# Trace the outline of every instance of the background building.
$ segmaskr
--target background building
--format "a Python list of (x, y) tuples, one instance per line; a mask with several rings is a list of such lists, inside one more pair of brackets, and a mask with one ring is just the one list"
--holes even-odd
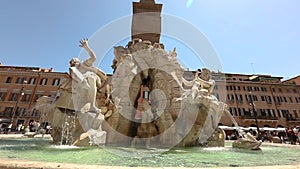
[[(213, 73), (212, 77), (216, 82), (214, 94), (218, 99), (226, 103), (229, 107), (230, 112), (240, 126), (247, 127), (254, 127), (258, 125), (258, 127), (285, 127), (300, 126), (300, 89), (299, 76), (282, 82), (282, 77), (275, 77), (268, 75), (252, 75), (221, 73)], [(57, 94), (60, 85), (66, 80), (70, 78), (68, 73), (55, 72), (52, 68), (48, 69), (44, 69), (36, 67), (28, 67), (6, 66), (0, 65), (0, 121), (7, 120), (6, 126), (13, 119), (13, 129), (20, 124), (27, 126), (30, 122), (35, 121), (42, 123), (39, 112), (34, 109), (35, 104), (37, 99), (42, 96), (48, 96), (54, 98)], [(219, 123), (228, 126), (233, 126), (232, 120), (224, 114)], [(195, 72), (191, 71), (187, 71), (184, 76), (188, 80), (193, 80)]]
[[(230, 112), (241, 127), (254, 127), (258, 125), (260, 127), (290, 127), (300, 125), (300, 84), (293, 81), (300, 78), (292, 78), (292, 80), (282, 81), (282, 77), (275, 77), (267, 75), (259, 75), (227, 74), (214, 73), (213, 76), (216, 82), (214, 93), (214, 95), (228, 104)], [(232, 121), (224, 114), (220, 123), (227, 126), (233, 126)]]
[[(59, 88), (59, 85), (63, 83), (70, 76), (66, 73), (55, 72), (52, 68), (48, 69), (44, 69), (36, 67), (28, 67), (6, 66), (0, 65), (0, 119), (7, 121), (12, 120), (13, 124), (12, 129), (14, 129), (20, 124), (27, 126), (30, 122), (37, 121), (42, 123), (39, 112), (34, 109), (36, 101), (39, 97), (44, 96), (55, 97)], [(8, 123), (4, 124), (4, 128)]]

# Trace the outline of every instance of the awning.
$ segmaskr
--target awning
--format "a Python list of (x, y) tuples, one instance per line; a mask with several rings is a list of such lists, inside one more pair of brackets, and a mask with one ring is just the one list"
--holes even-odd
[(10, 123), (11, 121), (11, 119), (1, 119), (0, 117), (0, 123)]
[[(276, 128), (268, 127), (260, 127), (259, 130), (262, 131), (286, 131), (285, 128), (279, 128), (281, 127)], [(224, 130), (234, 130), (238, 129), (236, 127), (222, 126), (217, 126), (220, 128)], [(257, 127), (238, 127), (241, 129), (245, 131), (249, 131), (250, 129), (253, 130), (257, 130)]]

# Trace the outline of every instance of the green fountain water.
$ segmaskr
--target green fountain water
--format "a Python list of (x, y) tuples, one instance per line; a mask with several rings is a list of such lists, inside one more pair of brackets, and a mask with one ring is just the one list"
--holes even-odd
[(2, 139), (0, 141), (0, 159), (7, 159), (54, 162), (80, 164), (100, 165), (115, 166), (113, 165), (136, 167), (142, 166), (157, 167), (228, 167), (251, 166), (282, 165), (300, 164), (300, 148), (292, 148), (269, 146), (262, 146), (262, 151), (256, 151), (236, 149), (231, 148), (231, 143), (226, 143), (226, 147), (216, 148), (203, 148), (197, 147), (174, 149), (165, 152), (163, 149), (138, 149), (122, 147), (86, 147), (82, 148), (66, 146), (57, 146), (51, 145), (51, 140), (39, 138), (29, 139), (25, 138), (19, 139)]

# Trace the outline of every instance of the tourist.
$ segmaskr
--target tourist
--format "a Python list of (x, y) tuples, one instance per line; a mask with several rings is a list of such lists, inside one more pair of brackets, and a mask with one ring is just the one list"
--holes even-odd
[(293, 127), (291, 127), (289, 128), (287, 134), (288, 132), (288, 136), (290, 144), (295, 145), (297, 140), (297, 138), (296, 134), (293, 129)]
[(296, 126), (293, 130), (297, 138), (296, 139), (296, 144), (298, 142), (300, 146), (300, 126)]
[(13, 123), (10, 123), (6, 130), (5, 134), (7, 134), (11, 132), (12, 124)]
[(22, 124), (20, 123), (17, 128), (17, 131), (20, 132), (21, 130)]

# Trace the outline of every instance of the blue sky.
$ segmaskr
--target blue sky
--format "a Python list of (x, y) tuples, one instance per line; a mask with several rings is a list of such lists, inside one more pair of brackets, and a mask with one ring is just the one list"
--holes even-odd
[[(294, 0), (181, 0), (157, 0), (156, 3), (163, 3), (163, 14), (175, 16), (186, 21), (204, 34), (214, 48), (223, 67), (222, 71), (227, 73), (262, 74), (267, 74), (289, 78), (300, 75), (300, 30), (300, 0)], [(33, 0), (0, 0), (0, 19), (1, 23), (0, 42), (0, 62), (5, 65), (32, 66), (47, 68), (53, 67), (55, 71), (68, 72), (68, 61), (73, 57), (80, 55), (79, 40), (83, 38), (89, 38), (106, 25), (132, 13), (131, 0), (53, 0), (49, 1)], [(184, 42), (179, 42), (173, 39), (163, 37), (161, 41), (169, 51), (177, 46), (178, 57), (182, 64), (192, 70), (205, 66)], [(99, 66), (104, 71), (111, 72), (112, 51), (109, 51)], [(126, 40), (120, 38), (120, 44), (126, 44)], [(130, 30), (130, 22), (126, 28)], [(187, 31), (186, 35), (193, 37)], [(114, 37), (114, 32), (109, 35)], [(175, 25), (173, 29), (179, 29)]]

